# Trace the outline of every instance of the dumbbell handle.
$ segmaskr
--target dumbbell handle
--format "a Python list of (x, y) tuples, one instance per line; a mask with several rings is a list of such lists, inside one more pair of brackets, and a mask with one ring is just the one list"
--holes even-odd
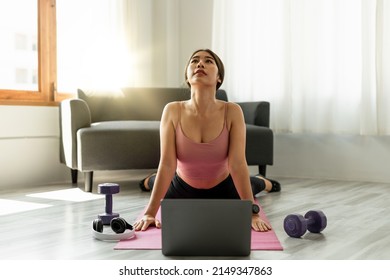
[(113, 204), (113, 199), (112, 195), (108, 194), (104, 196), (106, 197), (106, 203), (105, 210), (107, 214), (112, 214)]

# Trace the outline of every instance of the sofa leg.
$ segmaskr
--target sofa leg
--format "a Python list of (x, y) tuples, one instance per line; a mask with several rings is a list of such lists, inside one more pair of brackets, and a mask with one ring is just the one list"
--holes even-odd
[(78, 178), (78, 170), (76, 169), (71, 169), (71, 172), (72, 184), (77, 184)]
[(260, 174), (265, 177), (266, 175), (266, 165), (259, 165), (258, 168), (259, 174)]
[(85, 187), (85, 192), (92, 192), (93, 182), (93, 172), (91, 171), (87, 172), (84, 173)]

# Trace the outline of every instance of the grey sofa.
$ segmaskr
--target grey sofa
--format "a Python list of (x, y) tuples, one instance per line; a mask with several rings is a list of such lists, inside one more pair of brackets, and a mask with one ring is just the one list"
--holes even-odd
[[(159, 126), (161, 115), (164, 107), (169, 101), (186, 100), (190, 98), (190, 91), (186, 88), (123, 88), (119, 90), (78, 90), (77, 98), (65, 100), (60, 103), (60, 161), (71, 169), (72, 183), (77, 183), (78, 170), (83, 172), (85, 177), (85, 191), (91, 192), (93, 185), (93, 171), (140, 169), (153, 169), (158, 167), (160, 153)], [(269, 126), (270, 106), (268, 102), (253, 102), (237, 103), (242, 107), (246, 123), (247, 132), (246, 154), (248, 165), (255, 165), (259, 167), (259, 173), (265, 175), (267, 165), (273, 165), (273, 133)], [(227, 101), (227, 93), (223, 90), (217, 90), (217, 98)]]

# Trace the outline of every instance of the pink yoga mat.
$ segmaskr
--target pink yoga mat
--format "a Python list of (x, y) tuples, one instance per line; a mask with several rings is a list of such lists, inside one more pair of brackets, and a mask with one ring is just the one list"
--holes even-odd
[[(145, 231), (137, 231), (135, 237), (131, 239), (119, 241), (114, 248), (116, 250), (161, 250), (162, 245), (161, 238), (161, 230), (154, 227), (150, 227)], [(266, 232), (257, 232), (252, 230), (251, 246), (251, 250), (283, 250), (282, 246), (273, 230)], [(263, 220), (269, 223), (269, 222), (263, 210), (260, 205), (260, 215)], [(160, 208), (156, 216), (160, 220), (161, 218)]]

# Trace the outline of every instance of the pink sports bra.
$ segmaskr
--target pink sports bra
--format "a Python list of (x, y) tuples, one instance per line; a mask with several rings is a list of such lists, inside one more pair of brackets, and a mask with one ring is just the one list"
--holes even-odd
[[(181, 126), (181, 111), (176, 129), (176, 142), (177, 164), (177, 170), (182, 179), (195, 188), (204, 189), (214, 187), (204, 185), (205, 180), (211, 180), (221, 178), (228, 168), (228, 157), (229, 135), (226, 119), (227, 103), (225, 105), (225, 119), (223, 128), (219, 136), (207, 143), (196, 143), (185, 135)], [(180, 104), (180, 109), (182, 105)]]

